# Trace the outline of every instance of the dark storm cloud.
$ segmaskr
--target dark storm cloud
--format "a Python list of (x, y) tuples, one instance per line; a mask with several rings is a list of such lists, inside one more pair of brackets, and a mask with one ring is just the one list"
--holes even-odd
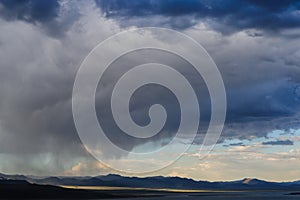
[[(292, 127), (296, 129), (300, 127), (298, 122), (299, 118), (299, 110), (300, 106), (299, 101), (299, 95), (295, 91), (299, 84), (300, 80), (291, 80), (287, 79), (279, 80), (257, 80), (258, 82), (248, 85), (246, 78), (240, 86), (227, 87), (227, 94), (228, 100), (227, 115), (225, 127), (223, 134), (224, 137), (238, 138), (243, 139), (249, 139), (255, 137), (263, 137), (273, 130), (288, 130)], [(295, 74), (299, 74), (299, 69), (295, 69)], [(225, 81), (228, 81), (228, 77), (224, 77)], [(293, 69), (286, 69), (291, 71)]]
[[(123, 25), (135, 25), (130, 22), (132, 19), (136, 25), (147, 26), (151, 25), (170, 26), (174, 28), (184, 29), (193, 26), (196, 22), (209, 20), (212, 27), (223, 32), (231, 32), (237, 30), (248, 28), (254, 28), (268, 30), (277, 30), (283, 28), (300, 27), (300, 20), (298, 11), (300, 7), (299, 1), (294, 0), (282, 1), (278, 0), (272, 1), (249, 0), (245, 1), (231, 0), (219, 0), (215, 1), (201, 0), (119, 0), (96, 0), (96, 2), (108, 18), (112, 18), (120, 20)], [(135, 18), (140, 19), (144, 24), (137, 24)], [(156, 21), (152, 16), (161, 16), (160, 20)], [(180, 18), (185, 20), (177, 20)]]
[[(233, 121), (237, 122), (238, 121), (243, 122), (244, 120), (248, 122), (251, 118), (262, 119), (267, 119), (279, 117), (290, 116), (297, 113), (299, 106), (298, 95), (294, 91), (294, 87), (297, 86), (297, 82), (290, 81), (286, 80), (276, 80), (272, 81), (260, 82), (258, 84), (254, 83), (250, 86), (249, 85), (239, 90), (228, 91), (228, 96), (230, 103), (228, 109), (228, 113), (227, 118), (228, 122)], [(242, 96), (243, 101), (239, 100)], [(245, 116), (242, 119), (241, 116)]]
[[(113, 143), (126, 150), (130, 150), (136, 145), (143, 144), (151, 141), (152, 143), (157, 142), (159, 148), (162, 145), (167, 145), (177, 132), (180, 124), (180, 106), (176, 97), (168, 88), (153, 84), (147, 85), (140, 88), (134, 93), (130, 100), (130, 108), (131, 116), (136, 123), (141, 126), (144, 126), (150, 123), (150, 119), (148, 115), (150, 106), (157, 104), (163, 105), (167, 113), (167, 119), (163, 129), (157, 134), (149, 139), (133, 138), (121, 131), (119, 127), (115, 123), (111, 111), (110, 97), (116, 82), (125, 72), (129, 71), (132, 67), (147, 63), (158, 63), (158, 62), (167, 66), (171, 66), (185, 76), (195, 90), (196, 94), (201, 101), (198, 102), (202, 112), (200, 114), (202, 120), (200, 124), (200, 129), (207, 129), (207, 122), (210, 118), (210, 105), (209, 94), (204, 82), (201, 77), (189, 62), (174, 54), (166, 51), (159, 51), (151, 49), (142, 49), (144, 50), (134, 51), (120, 57), (110, 65), (100, 80), (97, 91), (99, 92), (97, 99), (96, 107), (99, 121), (105, 133), (112, 133), (114, 134), (107, 135)], [(104, 94), (98, 91), (111, 91)], [(186, 134), (189, 135), (188, 131)]]
[(275, 140), (277, 141), (271, 141), (261, 143), (264, 145), (292, 145), (295, 143), (293, 141), (289, 140)]
[(32, 22), (40, 22), (44, 23), (51, 20), (58, 16), (59, 6), (58, 0), (49, 0), (45, 1), (35, 0), (1, 0), (0, 3), (4, 8), (1, 13), (2, 16), (8, 19), (18, 19), (27, 21)]
[[(58, 0), (49, 0), (45, 1), (35, 0), (0, 0), (0, 17), (6, 20), (10, 21), (19, 20), (31, 23), (42, 28), (46, 33), (54, 37), (61, 37), (80, 16), (77, 6), (64, 6), (70, 4), (70, 2), (64, 2), (63, 4)], [(77, 5), (81, 5), (79, 1)], [(64, 12), (61, 11), (64, 10)]]

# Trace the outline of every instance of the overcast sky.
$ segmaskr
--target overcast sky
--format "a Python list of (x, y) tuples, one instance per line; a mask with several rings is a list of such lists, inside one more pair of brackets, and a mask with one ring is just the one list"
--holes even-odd
[[(219, 0), (215, 1), (203, 0), (96, 0), (78, 1), (0, 0), (0, 172), (13, 174), (52, 175), (91, 175), (117, 173), (97, 161), (86, 151), (77, 133), (72, 116), (72, 91), (77, 71), (83, 60), (96, 45), (118, 32), (138, 27), (163, 27), (180, 31), (193, 38), (203, 46), (214, 60), (223, 78), (227, 96), (227, 114), (224, 129), (217, 145), (207, 158), (199, 160), (197, 156), (201, 143), (201, 130), (205, 129), (210, 117), (210, 102), (207, 98), (208, 93), (203, 81), (193, 83), (193, 81), (202, 79), (195, 75), (186, 61), (166, 52), (162, 57), (159, 53), (148, 51), (131, 54), (114, 64), (116, 69), (147, 61), (144, 55), (152, 56), (172, 66), (187, 76), (198, 91), (197, 95), (203, 99), (199, 105), (204, 128), (199, 128), (199, 133), (191, 148), (180, 160), (164, 169), (147, 175), (179, 176), (207, 180), (231, 180), (246, 177), (255, 177), (275, 181), (300, 179), (300, 25), (300, 1)], [(98, 117), (109, 131), (109, 139), (129, 151), (137, 150), (146, 151), (153, 148), (159, 148), (169, 142), (178, 128), (179, 118), (178, 102), (174, 99), (174, 95), (164, 88), (150, 87), (136, 92), (131, 105), (133, 119), (141, 126), (150, 123), (146, 113), (152, 103), (164, 104), (170, 114), (163, 131), (156, 137), (152, 138), (155, 145), (151, 145), (147, 142), (122, 136), (107, 110), (111, 89), (116, 78), (121, 76), (122, 71), (107, 71), (106, 77), (99, 84), (96, 96), (96, 108)], [(113, 151), (104, 144), (102, 149), (105, 157), (117, 159), (119, 163), (128, 162), (129, 158), (128, 154), (120, 154)], [(142, 168), (145, 163), (141, 163), (137, 168)]]

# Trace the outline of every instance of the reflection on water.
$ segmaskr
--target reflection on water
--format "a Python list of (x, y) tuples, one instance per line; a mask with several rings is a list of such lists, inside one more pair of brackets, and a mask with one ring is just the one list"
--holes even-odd
[[(182, 200), (194, 200), (198, 199), (203, 200), (220, 200), (218, 199), (227, 200), (287, 200), (300, 200), (300, 195), (290, 195), (294, 192), (286, 191), (234, 191), (200, 190), (187, 190), (165, 189), (160, 189), (138, 188), (114, 187), (92, 186), (61, 186), (65, 188), (80, 189), (98, 191), (123, 195), (128, 196), (135, 195), (138, 197), (130, 198), (124, 198), (127, 200), (156, 200), (161, 199), (165, 200), (169, 199)], [(115, 198), (118, 199), (125, 199), (123, 198)]]
[(221, 190), (192, 190), (174, 189), (155, 188), (151, 189), (152, 188), (141, 188), (123, 187), (117, 187), (99, 186), (62, 186), (60, 187), (71, 189), (79, 189), (90, 190), (109, 191), (157, 191), (168, 192), (187, 193), (201, 193), (205, 192), (205, 193), (209, 192), (212, 193), (221, 192), (225, 193), (230, 192), (244, 192), (242, 191), (235, 191), (225, 190), (227, 191)]

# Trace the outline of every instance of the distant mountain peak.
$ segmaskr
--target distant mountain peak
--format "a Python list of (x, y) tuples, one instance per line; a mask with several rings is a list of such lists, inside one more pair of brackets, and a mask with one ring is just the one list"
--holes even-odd
[(253, 181), (254, 181), (258, 180), (254, 178), (244, 178), (242, 181), (243, 184), (248, 184)]
[(118, 179), (124, 178), (128, 178), (129, 177), (124, 177), (120, 175), (116, 174), (109, 174), (107, 175), (102, 175), (94, 177), (95, 178), (105, 181), (112, 181)]
[(267, 183), (269, 182), (261, 180), (254, 178), (245, 178), (242, 180), (242, 184), (250, 185), (254, 185)]

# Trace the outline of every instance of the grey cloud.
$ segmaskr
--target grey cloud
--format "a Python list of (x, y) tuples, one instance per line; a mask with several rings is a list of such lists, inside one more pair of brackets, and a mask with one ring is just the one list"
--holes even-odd
[(0, 53), (1, 60), (0, 69), (0, 91), (1, 95), (0, 108), (0, 119), (1, 139), (0, 152), (5, 158), (2, 159), (1, 166), (2, 171), (13, 170), (17, 168), (25, 173), (33, 173), (40, 170), (44, 167), (53, 173), (63, 169), (63, 163), (70, 163), (79, 158), (87, 155), (83, 149), (76, 133), (73, 123), (70, 100), (73, 73), (70, 66), (64, 65), (64, 57), (60, 54), (63, 49), (60, 43), (35, 29), (32, 29), (31, 25), (23, 22), (13, 22), (15, 26), (11, 26), (10, 22), (0, 20), (2, 31), (0, 35), (1, 46)]
[[(79, 65), (90, 49), (100, 41), (107, 37), (107, 33), (111, 34), (111, 28), (115, 25), (111, 24), (103, 25), (100, 33), (98, 30), (93, 30), (94, 36), (91, 35), (89, 30), (82, 32), (73, 29), (67, 30), (68, 37), (54, 38), (44, 32), (42, 27), (38, 28), (31, 24), (21, 20), (11, 21), (0, 19), (1, 28), (0, 37), (0, 94), (1, 98), (0, 103), (0, 152), (1, 156), (0, 163), (0, 169), (2, 172), (13, 173), (23, 172), (27, 174), (33, 174), (38, 173), (42, 175), (60, 174), (69, 169), (80, 161), (89, 160), (93, 160), (85, 150), (76, 132), (73, 120), (71, 102), (73, 82)], [(82, 25), (79, 20), (76, 29)]]
[(275, 141), (269, 141), (261, 143), (264, 145), (292, 145), (295, 143), (293, 141), (289, 140), (277, 140)]

